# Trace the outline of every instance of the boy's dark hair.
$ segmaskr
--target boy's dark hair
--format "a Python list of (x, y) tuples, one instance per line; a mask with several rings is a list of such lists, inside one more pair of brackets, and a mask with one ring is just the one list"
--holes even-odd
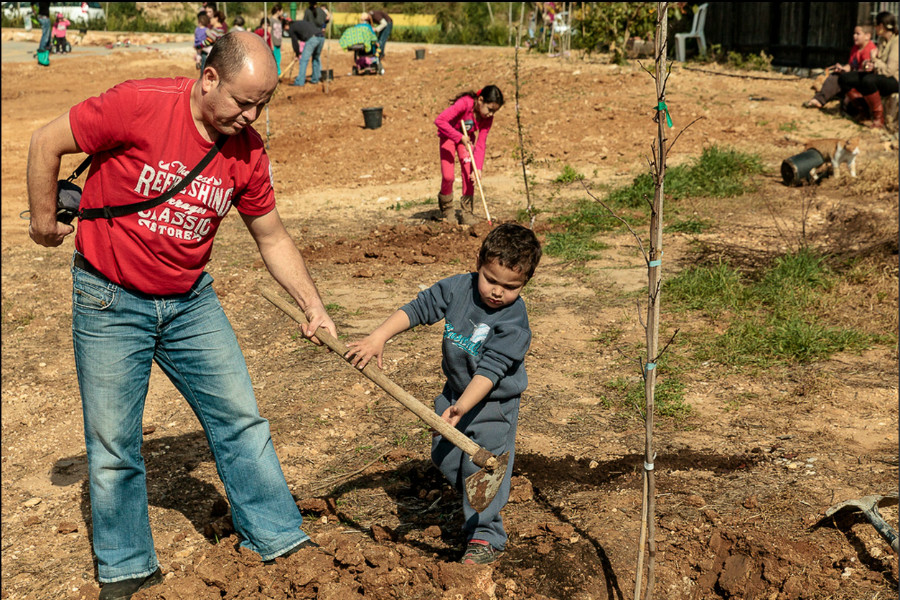
[(233, 24), (236, 26), (243, 26), (245, 23), (245, 19), (241, 16), (239, 15), (234, 18)]
[(210, 23), (209, 18), (205, 11), (201, 11), (197, 16), (198, 24), (204, 27), (208, 27)]
[(502, 107), (504, 103), (503, 95), (500, 89), (494, 85), (488, 85), (478, 91), (467, 91), (458, 95), (450, 101), (451, 105), (464, 96), (468, 96), (476, 100), (479, 96), (483, 98), (485, 103), (495, 103)]
[(504, 223), (496, 227), (485, 237), (478, 255), (478, 267), (490, 261), (497, 260), (501, 266), (520, 272), (531, 279), (542, 255), (541, 245), (533, 231), (515, 223)]
[(858, 25), (863, 32), (866, 33), (871, 36), (874, 32), (874, 27), (873, 25), (865, 24), (861, 24), (859, 25)]

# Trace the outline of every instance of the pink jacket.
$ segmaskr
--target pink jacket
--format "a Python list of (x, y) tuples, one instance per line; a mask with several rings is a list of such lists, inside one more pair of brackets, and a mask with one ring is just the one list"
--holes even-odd
[(54, 23), (51, 33), (53, 37), (66, 37), (67, 29), (71, 24), (69, 20), (64, 18)]
[(451, 139), (457, 144), (463, 143), (462, 129), (459, 122), (465, 120), (475, 122), (472, 128), (467, 127), (470, 140), (474, 141), (475, 131), (479, 132), (473, 149), (475, 165), (479, 171), (483, 170), (487, 136), (493, 121), (493, 117), (485, 119), (476, 119), (474, 112), (475, 99), (468, 96), (462, 96), (435, 119), (439, 137), (443, 139)]

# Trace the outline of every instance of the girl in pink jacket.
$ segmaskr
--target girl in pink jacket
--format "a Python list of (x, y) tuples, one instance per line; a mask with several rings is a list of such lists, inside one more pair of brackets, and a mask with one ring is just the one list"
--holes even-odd
[(464, 143), (461, 122), (465, 123), (470, 145), (474, 142), (473, 150), (475, 166), (480, 176), (483, 169), (487, 136), (492, 124), (494, 115), (503, 105), (503, 94), (495, 85), (489, 85), (476, 92), (469, 91), (459, 95), (452, 101), (450, 106), (435, 119), (440, 143), (441, 174), (442, 180), (438, 201), (440, 212), (439, 220), (454, 221), (455, 211), (453, 204), (453, 186), (455, 175), (455, 156), (459, 157), (462, 173), (461, 212), (458, 223), (470, 225), (477, 222), (473, 208), (474, 189), (472, 167), (469, 152)]

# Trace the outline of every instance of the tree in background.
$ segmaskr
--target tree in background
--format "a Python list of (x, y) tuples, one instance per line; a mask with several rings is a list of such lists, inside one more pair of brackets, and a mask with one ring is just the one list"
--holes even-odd
[[(576, 23), (574, 27), (580, 30), (580, 35), (573, 37), (573, 45), (588, 52), (607, 51), (613, 54), (612, 62), (625, 63), (627, 42), (633, 37), (647, 38), (652, 39), (656, 28), (657, 3), (641, 2), (608, 2), (606, 3), (582, 3), (575, 15)], [(685, 11), (686, 2), (669, 3), (668, 17), (679, 20)]]

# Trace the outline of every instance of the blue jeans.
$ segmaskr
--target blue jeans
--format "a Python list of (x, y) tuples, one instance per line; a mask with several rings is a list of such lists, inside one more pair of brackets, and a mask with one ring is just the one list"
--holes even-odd
[(73, 337), (77, 372), (82, 401), (93, 526), (93, 543), (101, 583), (151, 575), (158, 566), (149, 522), (145, 464), (141, 454), (143, 410), (153, 361), (157, 364), (187, 400), (203, 428), (231, 506), (234, 528), (242, 538), (241, 545), (257, 552), (263, 561), (276, 557), (309, 538), (300, 528), (303, 520), (289, 490), (272, 443), (268, 421), (260, 416), (245, 361), (234, 333), (211, 285), (212, 277), (205, 272), (188, 292), (179, 296), (153, 297), (133, 292), (73, 265)]
[(50, 51), (51, 31), (51, 22), (48, 17), (40, 16), (39, 15), (38, 20), (41, 26), (41, 37), (39, 43), (38, 51)]
[(320, 56), (325, 41), (325, 37), (313, 36), (305, 44), (299, 62), (299, 70), (298, 75), (294, 81), (294, 86), (303, 86), (305, 83), (307, 64), (312, 56), (312, 73), (310, 83), (315, 84), (319, 82), (321, 74), (321, 67)]
[(378, 33), (379, 54), (379, 58), (383, 58), (385, 54), (385, 50), (386, 44), (390, 36), (393, 27), (392, 23), (388, 23), (386, 27), (382, 31)]

